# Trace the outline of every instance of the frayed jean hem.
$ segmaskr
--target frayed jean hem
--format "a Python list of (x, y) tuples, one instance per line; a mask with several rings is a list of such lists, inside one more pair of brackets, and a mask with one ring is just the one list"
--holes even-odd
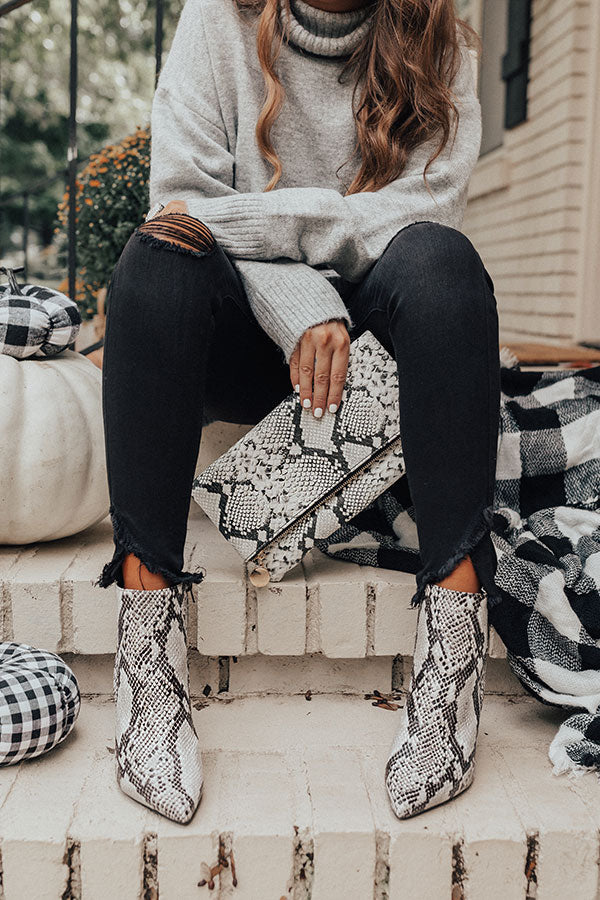
[(122, 564), (126, 555), (130, 553), (134, 554), (151, 573), (161, 575), (167, 579), (172, 587), (178, 589), (178, 593), (188, 593), (194, 600), (193, 585), (201, 583), (206, 574), (204, 570), (197, 572), (174, 571), (161, 565), (132, 538), (113, 507), (110, 506), (110, 515), (113, 527), (115, 549), (112, 559), (105, 564), (100, 575), (94, 582), (95, 586), (107, 588), (115, 582), (122, 588)]
[[(494, 514), (494, 505), (488, 505), (481, 510), (474, 523), (458, 546), (454, 553), (436, 570), (429, 569), (416, 575), (417, 589), (410, 601), (410, 607), (418, 607), (424, 598), (427, 584), (441, 581), (453, 572), (456, 567), (465, 557), (471, 553), (484, 537), (490, 533)], [(478, 571), (476, 562), (472, 560), (474, 567), (488, 598), (489, 605), (493, 606), (499, 600), (497, 588), (483, 573)]]

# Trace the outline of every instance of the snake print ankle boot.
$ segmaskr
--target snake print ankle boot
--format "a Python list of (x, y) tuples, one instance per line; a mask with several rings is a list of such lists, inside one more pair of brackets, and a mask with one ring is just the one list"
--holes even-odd
[(475, 749), (483, 697), (488, 634), (487, 597), (485, 589), (473, 593), (453, 590), (431, 583), (426, 586), (424, 599), (419, 607), (413, 665), (406, 704), (400, 715), (401, 721), (391, 748), (385, 771), (386, 786), (394, 811), (399, 818), (407, 818), (446, 801), (468, 788), (473, 781)]
[(189, 691), (186, 633), (187, 629), (187, 611), (181, 586), (171, 586), (163, 589), (139, 590), (118, 587), (118, 646), (115, 660), (113, 684), (116, 708), (115, 749), (117, 782), (125, 794), (176, 822), (185, 823), (190, 820), (201, 798), (203, 782), (202, 763), (198, 738), (192, 719)]

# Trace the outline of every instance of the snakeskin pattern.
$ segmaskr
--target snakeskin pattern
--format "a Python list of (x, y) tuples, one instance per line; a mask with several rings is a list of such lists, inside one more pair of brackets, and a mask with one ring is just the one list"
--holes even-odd
[(418, 612), (417, 631), (412, 671), (406, 704), (401, 713), (401, 723), (394, 739), (385, 770), (386, 787), (395, 813), (400, 818), (407, 818), (446, 801), (468, 788), (473, 780), (476, 743), (484, 690), (486, 653), (488, 636), (487, 597), (484, 588), (475, 593), (453, 590), (431, 583), (426, 585), (424, 598)]
[[(370, 331), (366, 331), (351, 344), (348, 373), (338, 413), (315, 418), (310, 409), (303, 409), (296, 394), (292, 393), (226, 452), (195, 477), (192, 488), (193, 497), (223, 534), (247, 561), (265, 547), (260, 563), (268, 569), (272, 581), (277, 581), (311, 549), (316, 539), (326, 538), (364, 508), (405, 473), (404, 458), (399, 439), (398, 379), (396, 362)], [(313, 504), (326, 496), (326, 500), (312, 512)]]
[(190, 820), (201, 798), (203, 782), (201, 753), (191, 711), (187, 657), (187, 608), (183, 599), (183, 592), (174, 587), (148, 591), (119, 588), (118, 642), (113, 681), (116, 709), (115, 749), (117, 781), (125, 794), (176, 822), (185, 823)]

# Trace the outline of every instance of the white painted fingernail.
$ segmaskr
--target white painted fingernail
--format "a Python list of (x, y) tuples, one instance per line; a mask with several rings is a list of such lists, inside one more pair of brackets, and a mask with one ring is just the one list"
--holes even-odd
[(311, 400), (309, 398), (305, 398), (303, 402), (303, 407), (306, 408), (310, 408), (311, 404)]
[(314, 412), (314, 416), (318, 418), (320, 418), (323, 414), (323, 410), (320, 408), (315, 408)]
[(301, 392), (300, 391), (300, 386), (298, 383), (296, 386), (295, 384), (294, 391), (297, 393)]
[(330, 404), (329, 408), (329, 412), (331, 413), (335, 413), (336, 412), (338, 408), (337, 404), (333, 403), (334, 404)]

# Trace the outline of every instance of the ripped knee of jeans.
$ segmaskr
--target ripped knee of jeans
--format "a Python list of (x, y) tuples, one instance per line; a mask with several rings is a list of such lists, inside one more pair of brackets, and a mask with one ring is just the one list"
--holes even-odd
[(201, 221), (186, 213), (170, 213), (157, 216), (137, 226), (134, 232), (142, 240), (163, 248), (200, 256), (205, 256), (213, 252), (216, 246), (216, 241), (210, 229)]

